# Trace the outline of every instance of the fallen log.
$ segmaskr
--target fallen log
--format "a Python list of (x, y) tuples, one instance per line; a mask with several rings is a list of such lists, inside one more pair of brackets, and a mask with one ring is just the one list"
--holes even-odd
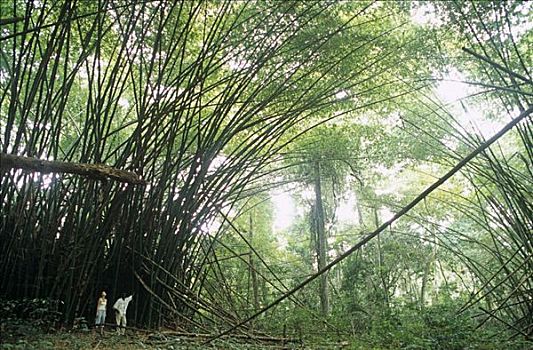
[(12, 155), (4, 153), (0, 153), (0, 167), (2, 172), (14, 169), (20, 169), (26, 171), (31, 171), (45, 173), (67, 173), (80, 175), (88, 177), (92, 179), (101, 180), (110, 179), (121, 182), (138, 185), (147, 183), (138, 175), (132, 172), (118, 169), (102, 164), (71, 163), (69, 162), (42, 160), (36, 158)]

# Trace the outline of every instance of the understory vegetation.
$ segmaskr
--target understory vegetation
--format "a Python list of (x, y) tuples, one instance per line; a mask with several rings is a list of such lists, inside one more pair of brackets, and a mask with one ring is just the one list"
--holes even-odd
[[(81, 1), (52, 0), (0, 1), (0, 349), (209, 349), (317, 348), (324, 349), (527, 349), (533, 347), (533, 145), (532, 2), (522, 1), (349, 1), (199, 0), (183, 1), (109, 0)], [(127, 310), (128, 329), (124, 338), (115, 333), (113, 303), (124, 293), (134, 296)], [(103, 335), (94, 328), (97, 301), (103, 290), (107, 293), (107, 317)]]

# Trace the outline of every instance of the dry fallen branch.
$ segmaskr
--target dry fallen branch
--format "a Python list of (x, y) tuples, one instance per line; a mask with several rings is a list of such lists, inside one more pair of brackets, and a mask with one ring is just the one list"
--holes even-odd
[(146, 182), (138, 175), (132, 172), (118, 169), (102, 164), (95, 164), (73, 163), (58, 161), (53, 161), (43, 160), (31, 157), (17, 156), (4, 153), (0, 153), (0, 166), (2, 170), (19, 169), (27, 171), (34, 171), (44, 173), (68, 173), (80, 175), (99, 180), (110, 178), (117, 181), (133, 184), (145, 184)]
[[(234, 334), (228, 337), (234, 339), (246, 340), (263, 342), (268, 343), (298, 343), (302, 341), (296, 338), (276, 337), (263, 335), (241, 334)], [(168, 331), (160, 332), (149, 335), (149, 337), (157, 337), (163, 335), (166, 339), (170, 336), (179, 337), (183, 337), (201, 339), (207, 339), (213, 336), (213, 334), (195, 333), (184, 332)]]

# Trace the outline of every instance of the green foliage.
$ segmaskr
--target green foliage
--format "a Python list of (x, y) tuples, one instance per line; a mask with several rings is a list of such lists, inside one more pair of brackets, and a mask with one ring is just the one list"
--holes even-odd
[(518, 340), (508, 340), (509, 334), (498, 327), (477, 329), (477, 323), (470, 313), (457, 314), (457, 310), (461, 306), (456, 301), (427, 307), (420, 309), (407, 306), (396, 310), (385, 317), (373, 317), (370, 321), (370, 332), (363, 337), (376, 349), (428, 349), (449, 350), (472, 349), (525, 349), (528, 343)]
[(23, 340), (19, 340), (13, 344), (0, 344), (0, 349), (5, 350), (52, 350), (56, 348), (52, 342), (48, 340), (37, 340), (31, 341)]
[(432, 248), (415, 237), (408, 237), (392, 234), (388, 234), (370, 243), (363, 249), (352, 256), (343, 264), (343, 278), (341, 288), (347, 304), (343, 308), (347, 313), (362, 311), (368, 313), (385, 312), (395, 294), (400, 295), (395, 298), (397, 303), (413, 303), (417, 302), (417, 296), (413, 288), (418, 288), (418, 279), (421, 277)]
[(58, 300), (44, 299), (34, 298), (36, 299), (28, 299), (10, 300), (0, 299), (0, 321), (3, 327), (9, 332), (10, 328), (12, 332), (26, 334), (35, 332), (38, 330), (43, 330), (48, 331), (56, 329), (63, 319), (63, 315), (60, 309), (63, 302)]

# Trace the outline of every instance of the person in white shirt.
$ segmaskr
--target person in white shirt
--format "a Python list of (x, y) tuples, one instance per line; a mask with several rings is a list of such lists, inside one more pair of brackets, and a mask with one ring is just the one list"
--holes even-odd
[(103, 331), (106, 315), (106, 308), (107, 304), (106, 293), (105, 291), (102, 291), (101, 295), (98, 300), (97, 303), (96, 313), (95, 324), (97, 328), (100, 328), (100, 334), (103, 335)]
[(126, 293), (122, 293), (121, 297), (117, 300), (113, 306), (116, 312), (116, 318), (117, 330), (118, 334), (125, 334), (125, 328), (127, 324), (126, 317), (126, 313), (128, 305), (131, 301), (133, 297), (133, 295), (126, 297)]

